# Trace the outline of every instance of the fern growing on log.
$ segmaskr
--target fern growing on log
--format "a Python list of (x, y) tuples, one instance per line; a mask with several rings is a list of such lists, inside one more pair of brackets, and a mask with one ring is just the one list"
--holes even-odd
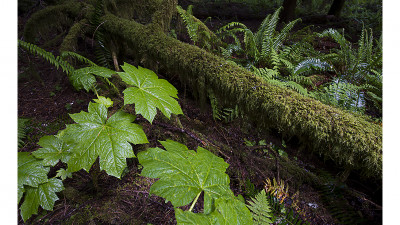
[(238, 106), (236, 105), (232, 108), (221, 108), (221, 106), (217, 98), (211, 88), (207, 90), (208, 98), (209, 96), (212, 111), (212, 115), (214, 120), (223, 120), (227, 123), (232, 121), (240, 116), (239, 113)]
[(308, 96), (308, 92), (306, 88), (305, 88), (299, 83), (310, 85), (311, 81), (310, 82), (310, 78), (303, 76), (288, 76), (284, 77), (280, 75), (280, 74), (277, 70), (265, 68), (254, 68), (254, 74), (258, 76), (263, 78), (266, 82), (277, 86), (283, 88), (289, 88), (305, 96)]

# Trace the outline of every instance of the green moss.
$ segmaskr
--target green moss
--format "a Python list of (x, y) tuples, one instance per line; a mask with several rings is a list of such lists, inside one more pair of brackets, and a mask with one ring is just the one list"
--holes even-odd
[(35, 43), (35, 38), (38, 33), (45, 34), (50, 32), (54, 33), (54, 28), (62, 31), (62, 26), (67, 25), (71, 25), (76, 17), (81, 14), (85, 12), (84, 8), (85, 4), (73, 1), (65, 4), (54, 6), (50, 6), (33, 14), (27, 22), (24, 29), (24, 35), (26, 42)]
[(64, 38), (62, 43), (60, 47), (60, 52), (65, 51), (71, 51), (76, 52), (77, 46), (77, 41), (78, 37), (85, 33), (85, 29), (88, 24), (88, 20), (87, 19), (83, 19), (77, 23), (74, 24), (70, 29), (66, 37)]

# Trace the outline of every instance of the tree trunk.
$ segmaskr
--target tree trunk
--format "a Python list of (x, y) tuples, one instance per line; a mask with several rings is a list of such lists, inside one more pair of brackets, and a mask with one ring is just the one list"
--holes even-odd
[(282, 19), (283, 22), (287, 23), (295, 19), (295, 12), (297, 1), (298, 0), (284, 0), (283, 5)]
[(332, 4), (328, 13), (328, 15), (333, 15), (338, 18), (339, 18), (342, 10), (344, 6), (345, 0), (334, 0), (334, 2)]
[(360, 169), (365, 176), (381, 179), (382, 173), (382, 130), (380, 126), (366, 121), (363, 117), (351, 114), (330, 106), (325, 105), (318, 101), (301, 95), (293, 91), (268, 84), (244, 68), (230, 63), (219, 57), (195, 46), (184, 43), (168, 36), (160, 30), (151, 29), (138, 23), (117, 17), (112, 14), (108, 14), (101, 19), (108, 22), (104, 24), (104, 30), (113, 35), (120, 36), (121, 40), (126, 40), (130, 48), (137, 52), (158, 63), (163, 70), (172, 76), (178, 74), (182, 82), (189, 84), (196, 92), (203, 92), (207, 90), (199, 90), (199, 82), (203, 82), (205, 88), (211, 88), (220, 99), (236, 104), (243, 113), (257, 122), (261, 127), (278, 129), (283, 133), (289, 136), (296, 136), (311, 149), (337, 162), (355, 169)]

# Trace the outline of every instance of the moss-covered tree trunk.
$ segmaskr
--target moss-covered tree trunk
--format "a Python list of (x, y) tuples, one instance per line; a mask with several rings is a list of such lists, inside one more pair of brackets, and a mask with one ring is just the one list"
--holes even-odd
[[(157, 6), (150, 23), (145, 24), (137, 22), (134, 15), (121, 17), (108, 10), (100, 19), (103, 31), (114, 38), (120, 44), (127, 47), (134, 56), (151, 69), (163, 68), (169, 75), (179, 75), (182, 81), (201, 94), (206, 92), (202, 87), (211, 88), (216, 95), (220, 98), (238, 105), (240, 110), (262, 127), (276, 129), (288, 136), (296, 136), (309, 148), (345, 167), (358, 170), (365, 176), (381, 179), (382, 173), (382, 130), (380, 126), (369, 122), (363, 117), (351, 114), (330, 106), (325, 105), (318, 101), (301, 95), (293, 91), (268, 84), (247, 70), (195, 46), (184, 43), (171, 37), (166, 34), (170, 24), (171, 19), (175, 12), (176, 0), (153, 0)], [(69, 6), (76, 13), (75, 4), (71, 4), (62, 8), (66, 12), (70, 12)], [(85, 5), (81, 8), (90, 9), (90, 5)], [(87, 13), (85, 18), (90, 19), (91, 14)], [(133, 9), (127, 9), (128, 14)]]

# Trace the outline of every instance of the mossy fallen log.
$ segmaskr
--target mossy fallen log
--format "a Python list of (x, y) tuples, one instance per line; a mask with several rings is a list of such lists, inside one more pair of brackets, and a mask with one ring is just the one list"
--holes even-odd
[(119, 36), (122, 40), (126, 40), (128, 44), (138, 55), (150, 58), (157, 64), (164, 66), (170, 74), (179, 74), (181, 78), (195, 89), (202, 84), (212, 89), (217, 95), (238, 105), (240, 109), (262, 126), (276, 128), (286, 134), (298, 137), (313, 150), (347, 168), (358, 170), (366, 177), (381, 179), (382, 173), (382, 130), (380, 126), (369, 122), (363, 118), (323, 104), (316, 100), (303, 96), (292, 91), (267, 84), (262, 80), (243, 68), (233, 64), (221, 58), (195, 46), (183, 43), (166, 35), (165, 33), (126, 19), (119, 18), (111, 14), (107, 14), (101, 19), (106, 22), (102, 25), (106, 31), (113, 35)]
[(72, 24), (74, 19), (80, 15), (86, 15), (91, 8), (83, 8), (88, 5), (81, 2), (79, 3), (74, 1), (63, 4), (54, 6), (50, 6), (33, 14), (27, 22), (24, 29), (24, 35), (25, 41), (30, 43), (34, 43), (36, 36), (39, 32), (43, 33), (47, 33), (51, 32), (54, 33), (54, 29), (60, 29), (64, 25), (68, 26)]

